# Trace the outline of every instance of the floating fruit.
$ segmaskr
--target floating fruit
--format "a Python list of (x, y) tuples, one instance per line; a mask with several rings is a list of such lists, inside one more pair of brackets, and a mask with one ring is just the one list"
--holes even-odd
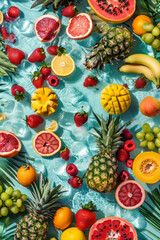
[(62, 207), (58, 209), (55, 214), (53, 218), (53, 223), (56, 229), (63, 230), (67, 228), (72, 223), (73, 215), (72, 210), (71, 212), (70, 208), (66, 207)]
[(138, 237), (135, 229), (129, 222), (124, 219), (117, 217), (107, 217), (97, 221), (91, 228), (89, 234), (89, 240), (93, 240), (112, 239), (119, 239), (134, 240), (138, 240)]
[(93, 29), (93, 23), (91, 18), (88, 14), (84, 13), (79, 13), (81, 14), (78, 14), (74, 17), (69, 20), (66, 30), (66, 34), (72, 39), (77, 40), (88, 38), (92, 33)]
[(135, 12), (136, 2), (135, 0), (118, 1), (110, 0), (102, 0), (98, 1), (92, 0), (88, 0), (88, 2), (90, 6), (97, 15), (101, 18), (110, 23), (115, 23), (115, 24), (124, 22), (128, 20), (133, 14)]
[(61, 149), (61, 141), (59, 137), (54, 133), (50, 131), (41, 131), (35, 135), (33, 139), (33, 147), (36, 152), (40, 155), (45, 157), (54, 155), (55, 154)]
[(0, 113), (0, 121), (4, 121), (7, 117), (8, 116), (4, 113)]
[(140, 110), (142, 114), (148, 117), (155, 117), (159, 115), (160, 113), (160, 101), (157, 99), (153, 97), (149, 96), (147, 97), (146, 97), (141, 101), (140, 106)]
[(20, 184), (26, 187), (30, 187), (32, 183), (37, 181), (37, 174), (34, 168), (28, 165), (25, 166), (22, 166), (22, 167), (18, 169), (17, 176), (18, 180)]
[(135, 159), (133, 165), (133, 172), (135, 176), (136, 177), (141, 181), (145, 183), (153, 184), (154, 183), (158, 182), (160, 179), (160, 154), (153, 152), (142, 152), (144, 153), (140, 153)]
[(58, 125), (57, 121), (53, 120), (52, 121), (52, 122), (49, 127), (46, 128), (47, 131), (53, 131), (53, 132), (57, 130), (58, 129)]
[(2, 24), (4, 17), (3, 19), (3, 14), (1, 10), (0, 13), (0, 24)]
[(141, 184), (136, 181), (132, 180), (127, 180), (129, 181), (125, 181), (118, 186), (116, 190), (115, 196), (118, 203), (122, 208), (129, 209), (135, 209), (142, 205), (145, 199), (145, 191)]
[(61, 240), (86, 240), (86, 238), (84, 232), (75, 227), (71, 227), (73, 228), (69, 228), (63, 232), (61, 236)]
[(31, 100), (31, 105), (35, 113), (43, 117), (46, 117), (50, 115), (56, 111), (58, 104), (58, 100), (56, 95), (55, 92), (50, 89), (50, 88), (45, 87), (37, 90), (33, 93)]
[(49, 14), (45, 14), (47, 15), (43, 15), (37, 18), (34, 24), (34, 30), (37, 37), (40, 41), (45, 42), (49, 42), (54, 40), (58, 34), (60, 30), (61, 26), (61, 22), (56, 16)]
[(129, 107), (131, 103), (131, 97), (129, 92), (126, 88), (121, 85), (117, 84), (111, 84), (104, 88), (101, 94), (101, 104), (105, 111), (106, 111), (110, 114), (114, 114), (118, 115), (124, 113)]
[(133, 32), (138, 35), (141, 36), (145, 33), (147, 32), (143, 29), (143, 24), (146, 23), (152, 23), (151, 17), (150, 19), (148, 16), (144, 15), (140, 15), (138, 16), (133, 20), (132, 25)]
[(66, 147), (60, 151), (60, 156), (63, 160), (68, 161), (70, 158), (70, 150)]
[(20, 141), (17, 136), (12, 133), (8, 131), (1, 131), (0, 129), (0, 157), (9, 158), (11, 158), (17, 155), (21, 149), (22, 146)]

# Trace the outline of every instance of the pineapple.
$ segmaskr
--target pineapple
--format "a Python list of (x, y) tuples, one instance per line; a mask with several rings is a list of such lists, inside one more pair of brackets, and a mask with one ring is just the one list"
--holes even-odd
[(61, 191), (61, 185), (57, 186), (58, 187), (51, 188), (51, 183), (52, 179), (48, 184), (47, 179), (45, 182), (41, 172), (39, 182), (39, 187), (34, 183), (32, 186), (33, 191), (32, 195), (34, 199), (35, 200), (28, 199), (26, 205), (27, 211), (28, 209), (29, 214), (24, 216), (20, 221), (15, 232), (14, 239), (15, 240), (45, 240), (47, 236), (48, 228), (48, 219), (53, 217), (54, 213), (58, 207), (60, 207), (58, 203), (57, 202), (62, 196), (63, 191)]
[(94, 69), (98, 69), (103, 70), (103, 66), (108, 63), (111, 63), (112, 60), (115, 60), (124, 59), (127, 54), (129, 53), (131, 48), (133, 44), (133, 39), (131, 34), (127, 29), (120, 26), (112, 27), (110, 28), (108, 24), (104, 22), (102, 22), (97, 24), (95, 31), (103, 34), (103, 38), (94, 46), (92, 51), (86, 55), (86, 66), (91, 72), (93, 68)]
[(105, 193), (109, 192), (114, 189), (117, 183), (118, 171), (118, 166), (117, 161), (115, 155), (117, 151), (121, 144), (123, 144), (123, 140), (121, 136), (123, 129), (125, 129), (132, 121), (128, 122), (121, 127), (120, 126), (120, 119), (118, 116), (115, 120), (110, 114), (109, 118), (105, 124), (105, 122), (102, 115), (101, 119), (94, 113), (93, 113), (99, 125), (100, 125), (101, 131), (95, 128), (96, 134), (92, 134), (94, 135), (96, 139), (97, 147), (99, 149), (99, 153), (92, 157), (91, 162), (87, 171), (85, 175), (86, 179), (86, 182), (89, 188), (97, 192), (101, 193)]
[(56, 11), (57, 11), (60, 6), (64, 6), (65, 7), (69, 5), (71, 5), (75, 3), (75, 0), (36, 0), (31, 7), (32, 8), (33, 8), (39, 5), (42, 5), (42, 9), (44, 7), (46, 7), (52, 4), (53, 6), (53, 10)]

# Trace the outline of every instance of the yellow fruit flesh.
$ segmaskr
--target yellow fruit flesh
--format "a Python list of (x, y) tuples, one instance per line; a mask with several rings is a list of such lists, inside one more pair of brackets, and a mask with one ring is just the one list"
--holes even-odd
[(3, 16), (3, 14), (0, 10), (0, 23), (1, 25), (4, 19)]
[(124, 113), (129, 107), (131, 103), (131, 98), (128, 90), (124, 87), (118, 84), (113, 84), (109, 85), (105, 88), (103, 90), (101, 94), (101, 104), (105, 111), (106, 111), (110, 114), (113, 114), (118, 115)]
[(50, 88), (44, 87), (46, 88), (41, 88), (35, 91), (32, 96), (31, 101), (31, 105), (35, 113), (43, 117), (46, 117), (50, 115), (55, 112), (56, 109), (58, 105), (58, 100), (56, 94)]
[(8, 116), (4, 113), (0, 113), (0, 121), (4, 121), (7, 117)]
[(83, 233), (84, 232), (75, 227), (71, 227), (73, 228), (69, 228), (63, 232), (61, 236), (61, 240), (86, 240), (85, 234)]
[(58, 127), (58, 123), (54, 120), (52, 120), (52, 122), (48, 128), (46, 128), (46, 130), (51, 131), (56, 131)]

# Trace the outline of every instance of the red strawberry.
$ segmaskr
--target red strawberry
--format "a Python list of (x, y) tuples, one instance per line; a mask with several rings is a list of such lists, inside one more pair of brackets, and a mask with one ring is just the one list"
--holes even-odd
[(128, 168), (132, 168), (134, 160), (132, 159), (128, 159), (126, 163), (126, 165)]
[(130, 140), (134, 137), (133, 136), (129, 131), (128, 129), (124, 129), (122, 133), (122, 136), (124, 140)]
[(121, 182), (129, 180), (130, 175), (129, 174), (127, 171), (122, 171), (120, 174), (119, 179), (120, 177)]
[(50, 75), (48, 79), (48, 82), (50, 86), (55, 87), (59, 85), (59, 78), (58, 77), (54, 75)]
[(14, 6), (13, 6), (9, 8), (7, 13), (9, 17), (16, 19), (17, 18), (20, 16), (20, 12), (19, 8), (18, 8)]
[(128, 160), (130, 156), (129, 152), (127, 152), (123, 147), (121, 150), (120, 148), (117, 152), (116, 156), (118, 160), (122, 162)]
[(74, 120), (77, 127), (80, 127), (87, 122), (88, 118), (88, 113), (83, 110), (83, 106), (82, 108), (82, 112), (79, 112), (74, 115)]
[(77, 15), (78, 11), (78, 10), (76, 6), (71, 5), (66, 7), (62, 10), (62, 14), (63, 16), (71, 18), (75, 16), (76, 13)]
[(66, 161), (68, 161), (70, 158), (70, 151), (66, 146), (64, 149), (60, 151), (60, 154), (61, 158), (65, 160)]
[(124, 145), (124, 149), (129, 152), (134, 150), (136, 148), (136, 144), (132, 141), (131, 140), (127, 140)]
[(76, 189), (81, 187), (83, 183), (83, 179), (77, 176), (73, 176), (72, 178), (68, 179), (68, 183), (73, 187), (71, 188), (76, 188)]
[(37, 48), (32, 52), (28, 58), (28, 61), (32, 63), (41, 62), (43, 62), (44, 61), (46, 57), (44, 49), (41, 47), (42, 48)]
[(44, 82), (42, 75), (38, 72), (36, 71), (33, 73), (32, 82), (35, 87), (36, 89), (37, 87), (37, 89), (42, 87), (43, 86), (43, 82)]
[(57, 46), (51, 46), (47, 48), (48, 55), (49, 54), (54, 56), (59, 55), (66, 54), (66, 52), (65, 48), (64, 48), (60, 46), (59, 47)]
[(145, 87), (147, 83), (147, 82), (144, 76), (142, 76), (138, 78), (135, 83), (135, 88), (137, 89), (141, 89)]
[(77, 228), (81, 230), (85, 230), (92, 226), (96, 221), (97, 219), (95, 212), (94, 214), (95, 209), (95, 205), (93, 205), (92, 201), (87, 204), (83, 206), (81, 203), (82, 208), (83, 209), (81, 209), (77, 212), (75, 217), (76, 219), (76, 224)]
[(23, 87), (15, 84), (16, 85), (13, 85), (11, 89), (11, 93), (15, 98), (17, 101), (23, 100), (25, 96), (25, 91)]
[(41, 67), (39, 68), (40, 74), (44, 76), (45, 80), (47, 80), (47, 78), (51, 73), (51, 67), (49, 66), (44, 62), (43, 62)]
[(12, 63), (16, 65), (20, 65), (23, 59), (25, 59), (25, 53), (22, 51), (16, 48), (12, 48), (8, 45), (6, 45), (7, 54), (10, 61)]
[(7, 40), (9, 36), (7, 31), (6, 28), (5, 29), (2, 25), (1, 30), (2, 36), (4, 40)]
[(97, 85), (98, 84), (98, 80), (96, 76), (91, 75), (87, 77), (86, 78), (83, 84), (84, 87), (93, 87)]
[(9, 42), (11, 43), (15, 43), (16, 41), (16, 35), (14, 33), (10, 33), (9, 36)]
[(77, 167), (73, 164), (72, 163), (68, 165), (67, 164), (66, 171), (70, 176), (76, 176), (78, 173), (79, 172)]
[(26, 121), (27, 125), (31, 128), (37, 128), (42, 124), (43, 124), (44, 121), (42, 117), (35, 114), (31, 114), (33, 115), (26, 116)]

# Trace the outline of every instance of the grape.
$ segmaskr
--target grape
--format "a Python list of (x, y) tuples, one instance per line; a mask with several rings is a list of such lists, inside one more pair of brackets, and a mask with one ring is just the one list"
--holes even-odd
[(0, 208), (3, 204), (3, 203), (1, 199), (0, 200)]
[(145, 136), (145, 133), (141, 132), (138, 132), (136, 135), (137, 139), (142, 139), (143, 140)]
[(17, 199), (17, 203), (16, 203), (19, 208), (22, 206), (22, 199)]
[(147, 32), (152, 32), (152, 31), (154, 27), (154, 25), (148, 22), (147, 22), (143, 24), (143, 30)]
[(142, 147), (146, 147), (148, 142), (146, 141), (148, 140), (144, 140), (140, 142), (140, 146)]
[(155, 148), (155, 143), (153, 141), (149, 141), (147, 144), (148, 149), (150, 150), (154, 150)]
[(21, 197), (22, 200), (25, 201), (29, 198), (28, 197), (26, 194), (23, 194)]
[(2, 193), (3, 189), (1, 185), (0, 186), (0, 195)]
[(159, 36), (160, 32), (159, 28), (157, 26), (153, 28), (152, 32), (153, 36), (157, 36), (155, 37)]
[(22, 203), (22, 205), (19, 209), (20, 212), (24, 212), (26, 209), (24, 205)]
[(3, 207), (2, 206), (1, 211), (2, 216), (7, 216), (9, 212), (7, 207)]
[(160, 40), (158, 39), (154, 39), (154, 41), (152, 43), (152, 47), (156, 49), (158, 49), (160, 46)]
[(20, 198), (21, 196), (21, 191), (19, 190), (15, 190), (12, 194), (13, 197), (16, 198)]
[(160, 28), (160, 21), (157, 25), (158, 28)]
[(144, 133), (148, 133), (151, 132), (151, 128), (149, 124), (148, 123), (144, 123), (142, 127), (142, 129)]
[(5, 201), (5, 205), (8, 207), (11, 207), (13, 203), (12, 199), (8, 199)]
[(156, 147), (160, 148), (160, 138), (156, 138), (155, 143)]
[(154, 134), (158, 134), (160, 131), (160, 129), (158, 127), (154, 127), (152, 131)]
[(145, 36), (142, 40), (149, 45), (151, 45), (155, 38), (154, 37), (152, 33), (145, 33)]
[(145, 138), (147, 141), (152, 141), (154, 139), (154, 135), (151, 133), (146, 133)]
[(160, 155), (160, 148), (158, 148), (158, 152)]
[(157, 138), (160, 138), (160, 133), (158, 133), (157, 136)]
[(4, 201), (8, 199), (9, 199), (9, 195), (8, 194), (4, 192), (4, 193), (1, 194), (1, 199)]
[(18, 214), (19, 212), (19, 208), (15, 205), (14, 205), (10, 207), (10, 211), (14, 214)]
[(7, 194), (11, 196), (13, 192), (13, 188), (12, 187), (8, 187), (5, 191)]

